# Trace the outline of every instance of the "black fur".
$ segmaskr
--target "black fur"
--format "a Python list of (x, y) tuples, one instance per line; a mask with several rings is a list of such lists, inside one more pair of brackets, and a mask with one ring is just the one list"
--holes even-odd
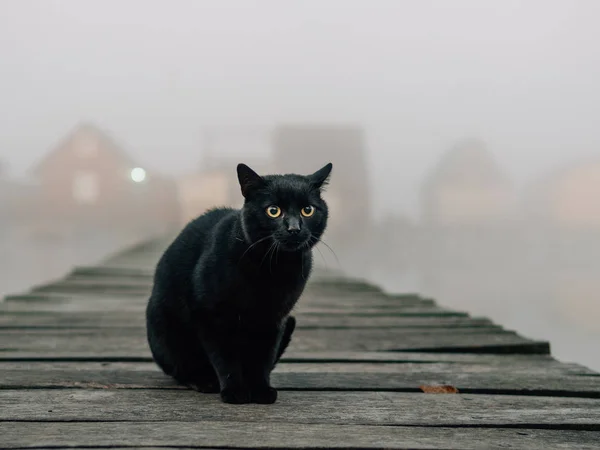
[[(164, 253), (157, 265), (152, 293), (146, 311), (148, 341), (155, 361), (163, 371), (178, 381), (202, 392), (220, 394), (223, 401), (229, 403), (274, 403), (278, 393), (270, 384), (270, 374), (290, 342), (295, 326), (295, 318), (289, 315), (304, 289), (312, 267), (312, 248), (322, 236), (327, 224), (328, 209), (320, 194), (331, 172), (331, 163), (309, 176), (291, 174), (260, 176), (241, 163), (236, 170), (245, 201), (242, 210), (223, 208), (211, 210), (189, 223)], [(273, 219), (266, 213), (270, 205), (279, 207), (282, 214)], [(301, 209), (310, 205), (316, 209), (311, 217), (302, 216)], [(277, 212), (277, 208), (268, 210), (273, 214)]]

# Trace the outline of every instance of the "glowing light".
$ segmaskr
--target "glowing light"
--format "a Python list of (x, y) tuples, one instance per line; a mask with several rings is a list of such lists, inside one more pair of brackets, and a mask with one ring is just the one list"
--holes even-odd
[(132, 181), (139, 183), (144, 181), (146, 177), (146, 171), (143, 169), (138, 167), (131, 170), (130, 176)]

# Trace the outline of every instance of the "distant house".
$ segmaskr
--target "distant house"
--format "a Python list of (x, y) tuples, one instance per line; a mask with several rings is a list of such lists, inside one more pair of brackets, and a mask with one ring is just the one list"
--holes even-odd
[(515, 204), (515, 194), (513, 186), (509, 178), (501, 169), (482, 141), (471, 139), (460, 142), (443, 156), (426, 179), (421, 192), (421, 218), (424, 223), (442, 225), (488, 224), (506, 219), (513, 215)]
[(175, 185), (171, 180), (150, 171), (137, 163), (105, 132), (90, 124), (81, 124), (72, 131), (34, 167), (32, 174), (38, 185), (39, 193), (38, 215), (45, 221), (59, 227), (91, 227), (98, 228), (115, 227), (151, 232), (163, 232), (177, 222), (179, 213)]
[(273, 162), (277, 172), (308, 174), (315, 172), (329, 162), (333, 163), (333, 171), (330, 184), (323, 195), (329, 205), (330, 215), (327, 233), (328, 238), (337, 243), (336, 249), (341, 249), (341, 243), (349, 246), (364, 243), (372, 223), (369, 181), (366, 157), (367, 152), (364, 132), (361, 127), (350, 125), (315, 125), (289, 124), (276, 127), (272, 136)]
[(527, 252), (536, 255), (537, 272), (547, 287), (547, 302), (553, 304), (557, 316), (563, 321), (569, 321), (581, 330), (596, 332), (600, 331), (598, 294), (600, 287), (600, 200), (600, 158), (592, 157), (567, 164), (535, 181), (528, 189), (522, 205), (522, 214), (530, 233), (531, 248)]
[(523, 207), (523, 215), (535, 222), (562, 228), (570, 228), (584, 230), (600, 230), (600, 163), (600, 158), (578, 161), (560, 168), (535, 182), (528, 191)]

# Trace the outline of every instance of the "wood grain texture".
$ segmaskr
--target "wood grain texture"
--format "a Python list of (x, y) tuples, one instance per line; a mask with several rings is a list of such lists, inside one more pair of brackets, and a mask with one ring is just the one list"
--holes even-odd
[[(371, 283), (345, 278), (336, 272), (316, 271), (294, 313), (299, 323), (290, 347), (272, 375), (272, 384), (281, 390), (275, 405), (225, 405), (214, 395), (204, 395), (178, 385), (152, 362), (145, 335), (144, 313), (156, 261), (171, 238), (138, 244), (109, 258), (97, 266), (77, 268), (66, 277), (11, 297), (0, 305), (0, 448), (9, 448), (253, 448), (445, 448), (523, 448), (532, 449), (573, 448), (598, 448), (600, 437), (600, 375), (580, 365), (559, 363), (550, 356), (548, 342), (527, 339), (486, 319), (469, 317), (468, 313), (444, 308), (416, 294), (390, 295)], [(446, 384), (455, 394), (422, 393)]]
[(545, 450), (561, 448), (576, 449), (597, 449), (600, 433), (596, 431), (580, 431), (520, 429), (429, 427), (409, 427), (335, 424), (258, 423), (230, 421), (196, 421), (192, 422), (111, 422), (37, 423), (33, 426), (26, 422), (3, 423), (0, 443), (7, 448), (35, 447), (39, 448), (96, 446), (107, 447), (127, 445), (136, 447), (155, 446), (242, 448), (339, 448), (396, 449), (497, 449), (516, 448), (532, 450)]
[[(139, 311), (130, 312), (118, 311), (90, 313), (83, 312), (53, 311), (40, 312), (35, 310), (14, 312), (0, 311), (0, 328), (19, 328), (23, 329), (47, 327), (68, 328), (135, 328), (142, 329), (146, 327), (144, 315)], [(298, 328), (318, 327), (323, 328), (447, 328), (499, 328), (499, 325), (493, 324), (489, 319), (451, 316), (441, 317), (432, 317), (378, 316), (372, 317), (350, 316), (344, 314), (332, 315), (307, 315), (300, 313), (296, 313), (297, 323)]]
[[(113, 293), (108, 292), (104, 293), (97, 292), (85, 294), (80, 292), (62, 295), (34, 296), (25, 299), (21, 297), (10, 299), (2, 303), (2, 310), (7, 312), (32, 311), (35, 306), (35, 311), (77, 311), (100, 312), (136, 311), (143, 315), (147, 300), (147, 296), (128, 296), (125, 292)], [(301, 300), (295, 311), (306, 315), (329, 316), (347, 315), (357, 317), (461, 317), (467, 318), (469, 313), (441, 308), (431, 304), (417, 305), (398, 305), (382, 308), (366, 304), (362, 305), (343, 304), (326, 306), (315, 304), (305, 304)]]
[[(521, 361), (534, 367), (544, 366), (550, 361), (560, 364), (547, 354), (508, 354), (504, 355), (463, 353), (430, 353), (408, 352), (367, 352), (341, 351), (313, 351), (307, 352), (288, 350), (282, 359), (283, 362), (302, 363), (391, 363), (395, 364), (414, 363), (434, 363), (438, 362), (451, 363), (460, 363), (480, 365), (501, 365), (512, 364), (516, 361)], [(6, 363), (12, 361), (47, 362), (52, 361), (63, 362), (68, 361), (81, 362), (90, 361), (111, 362), (101, 356), (83, 355), (83, 361), (77, 358), (61, 359), (53, 359), (53, 354), (38, 355), (35, 361), (10, 357), (8, 353), (4, 358), (0, 358), (0, 363)], [(124, 362), (152, 362), (151, 357), (132, 357), (117, 360)]]
[[(445, 352), (494, 353), (549, 353), (548, 343), (529, 340), (510, 332), (482, 329), (460, 329), (456, 330), (432, 329), (426, 332), (421, 332), (409, 329), (354, 329), (350, 332), (342, 329), (302, 329), (295, 333), (289, 348), (295, 351), (422, 351)], [(79, 354), (145, 357), (149, 355), (145, 333), (129, 329), (122, 329), (115, 333), (108, 329), (99, 329), (93, 330), (31, 330), (23, 331), (6, 329), (0, 330), (0, 356), (48, 353), (65, 356)]]
[[(425, 426), (434, 423), (438, 426), (525, 426), (531, 428), (547, 427), (558, 429), (574, 428), (600, 430), (600, 402), (594, 399), (479, 395), (431, 395), (418, 393), (340, 392), (283, 392), (275, 405), (250, 405), (234, 408), (224, 406), (217, 395), (203, 394), (188, 390), (87, 390), (54, 389), (50, 390), (0, 390), (0, 404), (5, 406), (0, 412), (0, 421), (34, 420), (39, 421), (100, 421), (104, 420), (137, 422), (141, 420), (163, 422), (177, 421), (190, 422), (209, 420), (220, 421), (314, 424), (331, 424)], [(170, 405), (162, 408), (155, 405)]]
[[(274, 386), (286, 390), (346, 390), (399, 391), (410, 392), (417, 391), (421, 385), (453, 385), (462, 392), (485, 393), (522, 394), (544, 396), (561, 395), (600, 398), (600, 377), (592, 376), (590, 371), (578, 365), (547, 364), (543, 367), (514, 362), (510, 366), (446, 363), (408, 363), (404, 364), (366, 363), (283, 363), (277, 366), (272, 376)], [(152, 363), (0, 363), (0, 389), (77, 388), (143, 389), (177, 388), (176, 383), (164, 374)]]

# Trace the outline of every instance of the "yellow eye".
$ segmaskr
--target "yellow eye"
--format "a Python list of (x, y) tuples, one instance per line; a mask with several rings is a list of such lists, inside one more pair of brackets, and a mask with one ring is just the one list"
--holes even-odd
[(269, 206), (266, 210), (268, 216), (272, 218), (278, 218), (281, 214), (281, 209), (277, 206)]
[(312, 206), (305, 206), (307, 207), (302, 208), (301, 213), (304, 217), (310, 217), (314, 214), (315, 210), (316, 209)]

